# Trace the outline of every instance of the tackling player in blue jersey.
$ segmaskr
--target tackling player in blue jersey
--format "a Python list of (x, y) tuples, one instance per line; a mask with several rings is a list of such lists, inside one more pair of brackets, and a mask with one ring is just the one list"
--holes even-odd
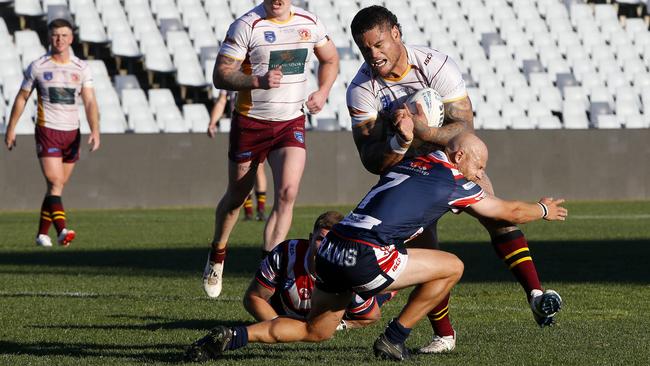
[[(447, 212), (458, 209), (469, 211), (478, 216), (520, 223), (541, 219), (552, 220), (565, 220), (568, 211), (560, 205), (563, 199), (543, 198), (538, 202), (505, 201), (484, 192), (474, 181), (482, 179), (487, 161), (487, 146), (474, 134), (464, 133), (453, 138), (444, 151), (437, 151), (421, 157), (403, 161), (387, 171), (353, 211), (341, 223), (334, 225), (319, 248), (316, 259), (317, 288), (312, 295), (312, 310), (305, 321), (284, 316), (248, 326), (216, 326), (208, 334), (191, 345), (186, 354), (188, 360), (198, 361), (218, 358), (223, 352), (244, 347), (249, 343), (320, 342), (332, 337), (354, 293), (366, 299), (378, 294), (415, 286), (402, 310), (375, 342), (373, 348), (376, 356), (400, 361), (409, 357), (405, 342), (413, 326), (445, 298), (463, 274), (463, 264), (455, 255), (432, 249), (405, 248), (404, 244), (415, 237)], [(540, 307), (542, 313), (550, 308)]]

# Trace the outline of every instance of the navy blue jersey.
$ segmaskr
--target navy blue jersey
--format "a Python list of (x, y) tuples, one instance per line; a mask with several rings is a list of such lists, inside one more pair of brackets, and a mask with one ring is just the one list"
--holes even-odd
[(461, 173), (455, 169), (443, 152), (436, 151), (426, 155), (402, 161), (380, 177), (378, 182), (351, 213), (347, 215), (343, 221), (334, 226), (332, 230), (341, 236), (355, 241), (359, 240), (382, 246), (391, 245), (400, 245), (421, 233), (423, 228), (437, 222), (441, 216), (453, 209), (461, 209), (479, 201), (485, 197), (484, 191), (476, 184), (465, 179)]

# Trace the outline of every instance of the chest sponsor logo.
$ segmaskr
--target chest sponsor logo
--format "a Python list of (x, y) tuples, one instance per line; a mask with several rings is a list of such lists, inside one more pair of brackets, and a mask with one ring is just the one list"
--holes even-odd
[(53, 78), (53, 74), (52, 72), (46, 71), (45, 73), (44, 71), (43, 78), (47, 81), (51, 81)]
[(276, 36), (274, 32), (272, 31), (265, 31), (264, 34), (264, 38), (268, 43), (272, 43), (276, 41)]
[(269, 69), (274, 69), (281, 66), (283, 75), (303, 74), (305, 69), (305, 65), (308, 52), (307, 48), (302, 49), (284, 50), (275, 50), (270, 52), (269, 65)]
[(410, 162), (410, 166), (421, 170), (429, 170), (432, 168), (433, 164), (428, 162), (417, 160)]
[(307, 288), (300, 288), (298, 292), (301, 300), (306, 300), (311, 299), (312, 295), (311, 290), (310, 290)]
[(305, 41), (307, 41), (311, 39), (311, 33), (309, 29), (300, 29), (299, 28), (298, 33), (300, 40)]
[(54, 104), (61, 104), (72, 105), (76, 103), (75, 97), (76, 89), (72, 88), (54, 87), (48, 87), (48, 93), (50, 102)]
[(294, 131), (294, 138), (301, 143), (304, 143), (304, 136), (303, 132), (298, 131)]

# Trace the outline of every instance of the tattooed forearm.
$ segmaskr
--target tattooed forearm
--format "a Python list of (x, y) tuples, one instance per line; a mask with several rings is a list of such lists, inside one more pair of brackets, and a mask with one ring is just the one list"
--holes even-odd
[(446, 146), (450, 139), (462, 132), (473, 131), (473, 115), (471, 101), (467, 97), (451, 103), (445, 104), (445, 118), (444, 125), (436, 130), (430, 141), (439, 145)]
[(236, 60), (225, 56), (219, 55), (215, 64), (213, 76), (213, 82), (216, 88), (228, 90), (240, 90), (258, 88), (256, 76), (244, 74), (240, 69), (241, 61)]

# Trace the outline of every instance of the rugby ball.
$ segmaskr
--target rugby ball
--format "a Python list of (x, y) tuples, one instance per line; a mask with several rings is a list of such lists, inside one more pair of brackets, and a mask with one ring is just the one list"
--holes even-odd
[(428, 127), (438, 127), (442, 126), (444, 119), (444, 105), (442, 101), (442, 98), (438, 92), (431, 88), (424, 88), (410, 95), (407, 99), (405, 103), (411, 113), (417, 113), (416, 103), (420, 103), (422, 106), (428, 122)]

